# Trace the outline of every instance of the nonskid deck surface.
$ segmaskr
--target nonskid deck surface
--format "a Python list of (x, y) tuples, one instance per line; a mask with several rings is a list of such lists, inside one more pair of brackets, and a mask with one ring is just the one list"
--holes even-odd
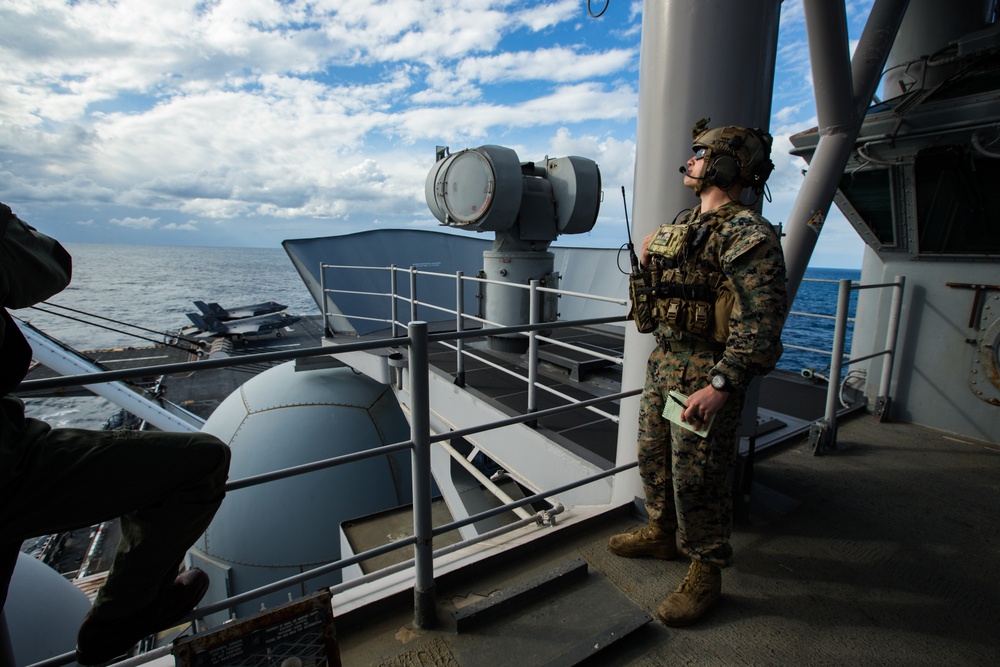
[[(750, 516), (736, 525), (733, 536), (735, 563), (723, 573), (723, 601), (702, 623), (685, 629), (669, 629), (654, 620), (577, 665), (650, 667), (664, 665), (992, 665), (1000, 654), (1000, 571), (1000, 528), (995, 521), (1000, 473), (1000, 448), (963, 442), (907, 424), (879, 424), (865, 414), (841, 423), (838, 449), (817, 458), (805, 442), (782, 448), (757, 466)], [(462, 572), (461, 580), (438, 582), (439, 629), (413, 631), (411, 597), (401, 596), (375, 616), (360, 622), (348, 616), (337, 621), (344, 665), (424, 666), (539, 665), (568, 650), (566, 624), (589, 623), (579, 607), (601, 603), (592, 597), (603, 585), (609, 609), (621, 614), (621, 595), (634, 612), (654, 617), (660, 601), (674, 589), (687, 571), (688, 560), (622, 559), (606, 550), (608, 536), (640, 525), (640, 519), (631, 513), (618, 513), (482, 570)], [(456, 632), (452, 611), (472, 600), (500, 594), (580, 557), (589, 566), (585, 581), (465, 632)]]

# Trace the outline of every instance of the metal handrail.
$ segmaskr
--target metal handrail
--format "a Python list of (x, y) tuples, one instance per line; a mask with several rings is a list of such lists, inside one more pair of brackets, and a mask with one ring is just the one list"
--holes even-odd
[[(783, 347), (787, 349), (793, 349), (805, 352), (826, 356), (832, 355), (835, 351), (809, 347), (782, 341)], [(829, 315), (818, 313), (813, 313), (791, 310), (788, 314), (789, 317), (793, 316), (834, 321), (837, 321), (837, 314)], [(842, 280), (807, 278), (803, 278), (802, 282), (806, 282), (835, 285), (841, 285)], [(848, 281), (852, 284), (852, 289), (861, 289), (865, 287), (854, 281)], [(848, 316), (847, 323), (854, 323), (856, 319)], [(847, 358), (850, 354), (842, 353), (842, 357)]]
[[(814, 425), (811, 438), (814, 442), (816, 454), (825, 448), (836, 447), (837, 421), (837, 406), (841, 372), (843, 367), (880, 356), (884, 357), (880, 386), (875, 409), (875, 415), (882, 418), (889, 407), (890, 400), (889, 392), (905, 284), (905, 276), (896, 276), (894, 282), (864, 285), (857, 284), (848, 279), (838, 280), (839, 290), (833, 348), (830, 354), (830, 366), (824, 419)], [(885, 349), (862, 356), (849, 358), (844, 352), (851, 291), (857, 290), (889, 288), (893, 290), (886, 335)]]
[[(637, 394), (640, 390), (612, 394), (436, 435), (430, 433), (427, 347), (431, 341), (458, 340), (470, 337), (487, 335), (491, 330), (461, 331), (428, 335), (426, 322), (410, 322), (407, 337), (300, 350), (245, 355), (236, 360), (232, 358), (165, 364), (153, 367), (79, 375), (22, 383), (25, 388), (83, 385), (150, 375), (154, 367), (158, 374), (242, 365), (250, 361), (280, 360), (404, 346), (410, 348), (411, 440), (232, 481), (226, 485), (227, 492), (291, 477), (405, 449), (412, 449), (414, 458), (414, 484), (424, 488), (414, 490), (414, 536), (357, 554), (200, 608), (183, 620), (203, 618), (212, 614), (369, 559), (411, 545), (415, 547), (415, 626), (428, 627), (432, 620), (435, 606), (431, 544), (433, 537), (594, 482), (636, 467), (635, 462), (607, 470), (573, 482), (434, 528), (429, 522), (430, 486), (429, 446), (437, 442), (583, 408)], [(617, 321), (618, 318), (597, 318), (584, 321), (531, 324), (518, 327), (500, 327), (496, 331), (518, 331), (576, 326), (583, 322)], [(72, 662), (75, 654), (71, 652), (36, 663), (30, 667), (58, 667)], [(130, 664), (139, 664), (161, 655), (161, 650), (126, 661)]]

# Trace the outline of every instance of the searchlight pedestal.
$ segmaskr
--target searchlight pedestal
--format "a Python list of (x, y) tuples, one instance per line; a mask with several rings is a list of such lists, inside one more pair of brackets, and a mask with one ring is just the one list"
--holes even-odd
[[(480, 232), (496, 232), (492, 250), (483, 252), (484, 264), (481, 276), (493, 282), (485, 282), (481, 306), (483, 319), (504, 326), (527, 324), (531, 321), (528, 290), (500, 284), (525, 285), (537, 279), (543, 287), (558, 288), (559, 276), (554, 270), (554, 255), (547, 250), (558, 235), (584, 233), (592, 230), (598, 215), (601, 196), (600, 172), (594, 161), (580, 157), (546, 158), (541, 162), (520, 162), (514, 150), (500, 146), (488, 145), (451, 154), (439, 146), (436, 163), (426, 179), (425, 196), (431, 212), (444, 225)], [(528, 340), (521, 334), (490, 336), (490, 348), (506, 352), (524, 352)], [(546, 294), (536, 315), (538, 323), (555, 321), (558, 316), (556, 295)]]

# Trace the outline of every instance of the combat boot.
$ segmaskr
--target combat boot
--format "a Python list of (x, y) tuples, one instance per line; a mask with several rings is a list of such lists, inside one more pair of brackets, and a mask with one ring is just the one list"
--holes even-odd
[(677, 627), (687, 626), (696, 622), (716, 605), (721, 595), (721, 569), (716, 565), (693, 559), (687, 576), (674, 593), (667, 597), (658, 608), (658, 617), (666, 626)]
[(672, 560), (676, 558), (678, 553), (674, 534), (665, 532), (658, 526), (651, 523), (633, 532), (611, 536), (607, 545), (611, 552), (617, 555), (630, 558), (648, 556), (666, 560)]

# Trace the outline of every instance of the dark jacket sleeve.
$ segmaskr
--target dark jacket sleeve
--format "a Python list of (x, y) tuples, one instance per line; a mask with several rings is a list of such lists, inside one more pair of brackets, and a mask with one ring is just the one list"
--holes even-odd
[(27, 371), (31, 358), (31, 349), (7, 311), (8, 308), (16, 309), (26, 307), (43, 300), (61, 291), (70, 282), (72, 262), (70, 255), (58, 242), (38, 232), (16, 217), (6, 205), (0, 204), (0, 396), (5, 396), (19, 384)]
[(58, 293), (68, 285), (71, 279), (72, 263), (70, 255), (57, 241), (37, 231), (16, 217), (6, 205), (0, 204), (0, 306), (12, 309), (24, 308), (44, 300)]

